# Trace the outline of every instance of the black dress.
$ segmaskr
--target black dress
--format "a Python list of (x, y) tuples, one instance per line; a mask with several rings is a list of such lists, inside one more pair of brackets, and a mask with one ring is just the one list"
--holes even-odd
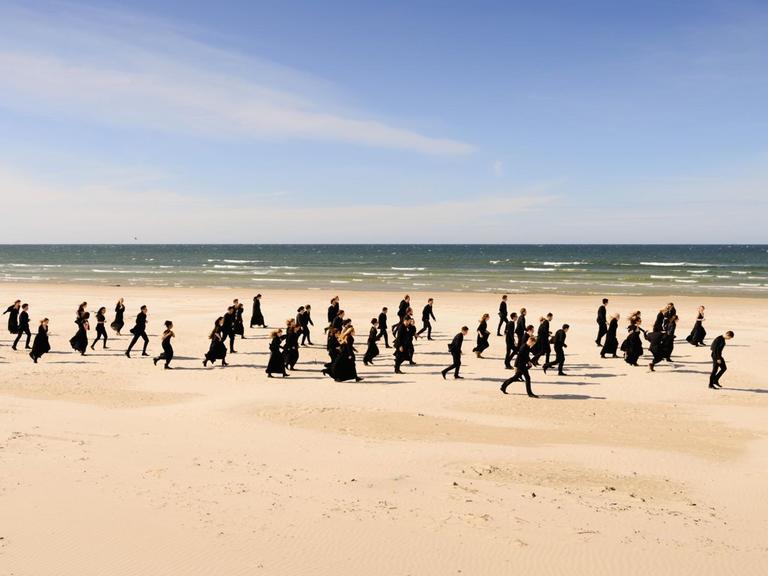
[(614, 317), (609, 323), (607, 332), (605, 336), (605, 341), (601, 351), (601, 356), (603, 357), (607, 354), (616, 355), (619, 345), (617, 337), (618, 322)]
[(204, 364), (208, 362), (215, 363), (215, 361), (221, 359), (222, 365), (226, 365), (227, 348), (224, 342), (221, 330), (220, 329), (212, 334), (209, 350), (205, 355)]
[(250, 327), (257, 326), (265, 327), (265, 321), (261, 309), (260, 300), (256, 298), (253, 302), (252, 314), (250, 322)]
[(704, 340), (706, 336), (706, 331), (703, 326), (703, 321), (704, 317), (703, 314), (698, 314), (697, 318), (690, 334), (686, 339), (689, 343), (695, 346), (699, 346), (704, 344)]
[(48, 328), (41, 324), (35, 337), (30, 355), (30, 356), (35, 362), (45, 354), (50, 351), (50, 347), (48, 335)]
[(70, 344), (73, 350), (77, 351), (84, 355), (88, 345), (88, 339), (87, 332), (88, 324), (87, 320), (84, 320), (79, 323), (77, 332), (70, 340)]
[(125, 325), (124, 318), (125, 306), (121, 304), (117, 304), (115, 308), (115, 317), (114, 321), (110, 325), (112, 329), (119, 334), (124, 326)]
[(632, 325), (628, 327), (628, 334), (622, 346), (622, 349), (625, 353), (625, 360), (629, 365), (637, 366), (638, 359), (643, 355), (643, 348), (641, 336), (641, 330), (635, 326)]
[(276, 373), (282, 374), (284, 376), (286, 375), (285, 362), (282, 349), (281, 342), (285, 337), (275, 336), (271, 341), (269, 346), (270, 356), (265, 372), (269, 375)]
[(339, 353), (333, 365), (332, 374), (335, 381), (342, 381), (353, 380), (358, 378), (355, 365), (354, 338), (350, 335), (345, 342), (341, 343)]
[(665, 330), (664, 347), (664, 358), (669, 361), (671, 361), (671, 356), (674, 349), (675, 332), (676, 328), (676, 324), (672, 323), (668, 323)]
[(285, 342), (283, 350), (284, 362), (285, 366), (293, 370), (299, 359), (299, 333), (291, 330), (285, 337)]
[(372, 326), (369, 332), (367, 343), (367, 349), (363, 360), (366, 365), (370, 363), (379, 355), (380, 351), (378, 347), (377, 342), (379, 336), (379, 332), (377, 328)]
[(489, 347), (488, 341), (490, 333), (487, 329), (487, 322), (484, 320), (482, 320), (479, 325), (477, 329), (478, 334), (477, 335), (476, 347), (472, 351), (480, 354)]
[(13, 334), (17, 334), (18, 330), (18, 323), (19, 309), (14, 306), (16, 305), (10, 305), (3, 314), (9, 314), (8, 325), (8, 329), (9, 333)]

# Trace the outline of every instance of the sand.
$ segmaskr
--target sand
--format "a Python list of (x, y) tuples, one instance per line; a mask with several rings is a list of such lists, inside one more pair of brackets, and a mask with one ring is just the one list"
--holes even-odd
[[(435, 342), (417, 341), (416, 366), (404, 366), (405, 375), (393, 375), (391, 355), (384, 353), (373, 367), (358, 366), (363, 383), (336, 383), (318, 374), (325, 356), (322, 326), (330, 291), (263, 291), (265, 316), (272, 326), (293, 315), (299, 304), (313, 303), (316, 348), (302, 349), (299, 368), (289, 379), (266, 378), (267, 329), (248, 330), (228, 368), (202, 369), (209, 327), (235, 296), (249, 304), (255, 290), (70, 286), (5, 284), (2, 301), (29, 300), (33, 319), (50, 316), (52, 352), (35, 366), (23, 351), (13, 352), (4, 332), (0, 357), (0, 575), (246, 575), (649, 574), (768, 574), (768, 417), (767, 299), (613, 297), (608, 309), (624, 315), (639, 307), (649, 322), (666, 301), (674, 299), (681, 317), (680, 337), (688, 334), (697, 305), (705, 303), (710, 337), (732, 328), (738, 333), (725, 350), (729, 366), (722, 391), (708, 391), (709, 350), (678, 342), (674, 365), (662, 364), (653, 374), (617, 359), (601, 359), (594, 344), (596, 296), (511, 295), (510, 310), (526, 305), (531, 319), (551, 310), (555, 326), (569, 322), (567, 377), (532, 371), (537, 400), (528, 398), (519, 384), (502, 396), (504, 340), (493, 335), (486, 359), (476, 359), (465, 343), (465, 381), (442, 380), (437, 372), (450, 361), (445, 345), (463, 323), (474, 331), (482, 311), (496, 318), (498, 295), (435, 293)], [(151, 352), (158, 353), (162, 320), (173, 319), (177, 329), (175, 371), (164, 371), (148, 358), (122, 356), (128, 337), (110, 339), (110, 349), (81, 357), (68, 349), (75, 309), (81, 300), (111, 310), (118, 295), (126, 298), (128, 327), (140, 304), (149, 305)], [(358, 326), (361, 358), (369, 319), (387, 304), (393, 312), (402, 294), (340, 291), (342, 305)], [(419, 312), (428, 294), (411, 294)]]

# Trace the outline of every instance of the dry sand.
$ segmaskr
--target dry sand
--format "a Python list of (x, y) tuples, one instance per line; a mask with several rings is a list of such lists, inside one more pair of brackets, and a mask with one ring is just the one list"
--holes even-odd
[[(209, 326), (235, 296), (249, 304), (254, 290), (3, 285), (4, 302), (20, 298), (30, 302), (34, 329), (39, 316), (50, 316), (53, 351), (35, 366), (24, 352), (13, 352), (4, 334), (0, 355), (0, 574), (10, 576), (234, 575), (661, 574), (768, 574), (768, 380), (767, 300), (673, 297), (682, 319), (680, 337), (689, 331), (697, 304), (706, 304), (709, 337), (734, 328), (737, 337), (725, 348), (729, 366), (722, 391), (708, 391), (709, 350), (678, 342), (675, 365), (662, 364), (654, 374), (616, 359), (601, 360), (594, 344), (596, 297), (510, 296), (510, 310), (525, 304), (531, 319), (552, 310), (556, 326), (569, 322), (567, 378), (532, 371), (537, 400), (527, 398), (518, 384), (507, 397), (501, 394), (503, 339), (493, 336), (485, 359), (477, 360), (465, 342), (465, 381), (442, 380), (437, 372), (450, 361), (445, 345), (463, 323), (474, 329), (481, 312), (491, 313), (494, 332), (498, 295), (435, 293), (436, 342), (417, 341), (416, 365), (395, 376), (387, 350), (372, 367), (357, 366), (364, 383), (336, 383), (318, 374), (325, 357), (322, 327), (330, 291), (264, 291), (264, 312), (270, 325), (281, 324), (300, 304), (313, 303), (316, 348), (302, 349), (299, 369), (287, 379), (266, 379), (267, 330), (248, 330), (228, 368), (202, 369)], [(146, 358), (122, 356), (128, 336), (110, 340), (110, 349), (81, 357), (68, 349), (75, 309), (81, 300), (111, 310), (118, 295), (126, 297), (128, 330), (140, 304), (150, 306), (150, 352), (158, 353), (162, 320), (173, 319), (177, 329), (175, 371), (164, 371)], [(361, 357), (369, 318), (386, 305), (394, 312), (401, 294), (340, 292), (342, 305), (358, 326)], [(609, 309), (623, 315), (640, 307), (648, 322), (669, 298), (613, 297)], [(419, 312), (428, 294), (412, 294)]]

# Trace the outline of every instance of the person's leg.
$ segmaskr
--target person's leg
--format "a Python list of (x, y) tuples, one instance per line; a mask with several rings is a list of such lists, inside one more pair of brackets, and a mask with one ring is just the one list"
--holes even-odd
[(143, 332), (142, 331), (141, 336), (143, 340), (143, 346), (142, 355), (146, 355), (147, 353), (147, 349), (149, 341), (149, 339), (146, 333), (147, 332)]
[(533, 392), (531, 386), (531, 380), (530, 375), (528, 370), (525, 370), (523, 374), (524, 375), (527, 395), (530, 397), (537, 397)]
[(129, 354), (137, 342), (140, 336), (139, 334), (134, 334), (130, 343), (126, 351), (126, 354)]
[(556, 353), (556, 361), (558, 368), (558, 374), (563, 376), (564, 372), (563, 367), (564, 369), (565, 356), (564, 352), (561, 350)]
[(13, 349), (16, 350), (17, 345), (23, 334), (23, 332), (22, 331), (18, 331), (16, 337), (12, 346)]
[(431, 321), (430, 323), (428, 320), (427, 325), (427, 336), (428, 340), (432, 340), (432, 335), (431, 337), (432, 331)]
[(29, 329), (27, 329), (26, 332), (26, 338), (25, 349), (31, 348), (30, 347), (31, 333)]
[(717, 374), (715, 383), (719, 386), (721, 377), (725, 373), (727, 369), (727, 364), (726, 366), (725, 360), (721, 360), (721, 362), (719, 365), (719, 369)]
[(456, 355), (453, 359), (454, 367), (454, 377), (459, 379), (460, 375), (459, 374), (461, 366), (461, 360), (460, 355)]

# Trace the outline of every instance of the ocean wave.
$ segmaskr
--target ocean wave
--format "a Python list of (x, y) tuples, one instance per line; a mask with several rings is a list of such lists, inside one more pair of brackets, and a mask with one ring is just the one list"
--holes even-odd
[(695, 284), (699, 282), (697, 280), (689, 279), (675, 279), (675, 282), (678, 283)]
[[(640, 262), (640, 265), (644, 266), (659, 267), (695, 267), (699, 268), (716, 267), (723, 267), (727, 264), (716, 264), (702, 263), (688, 262), (684, 261), (682, 262)], [(633, 264), (620, 264), (623, 265), (635, 265)]]
[(746, 271), (728, 271), (732, 274), (743, 275), (747, 275), (751, 273), (747, 271)]
[(524, 267), (524, 271), (539, 272), (545, 272), (558, 271), (554, 268), (544, 268), (528, 267)]
[(692, 274), (705, 274), (709, 272), (708, 268), (704, 270), (690, 270), (689, 273)]
[(423, 267), (390, 267), (391, 270), (406, 271), (422, 271), (426, 269)]
[(270, 269), (286, 269), (293, 270), (298, 269), (301, 267), (295, 266), (269, 266)]

